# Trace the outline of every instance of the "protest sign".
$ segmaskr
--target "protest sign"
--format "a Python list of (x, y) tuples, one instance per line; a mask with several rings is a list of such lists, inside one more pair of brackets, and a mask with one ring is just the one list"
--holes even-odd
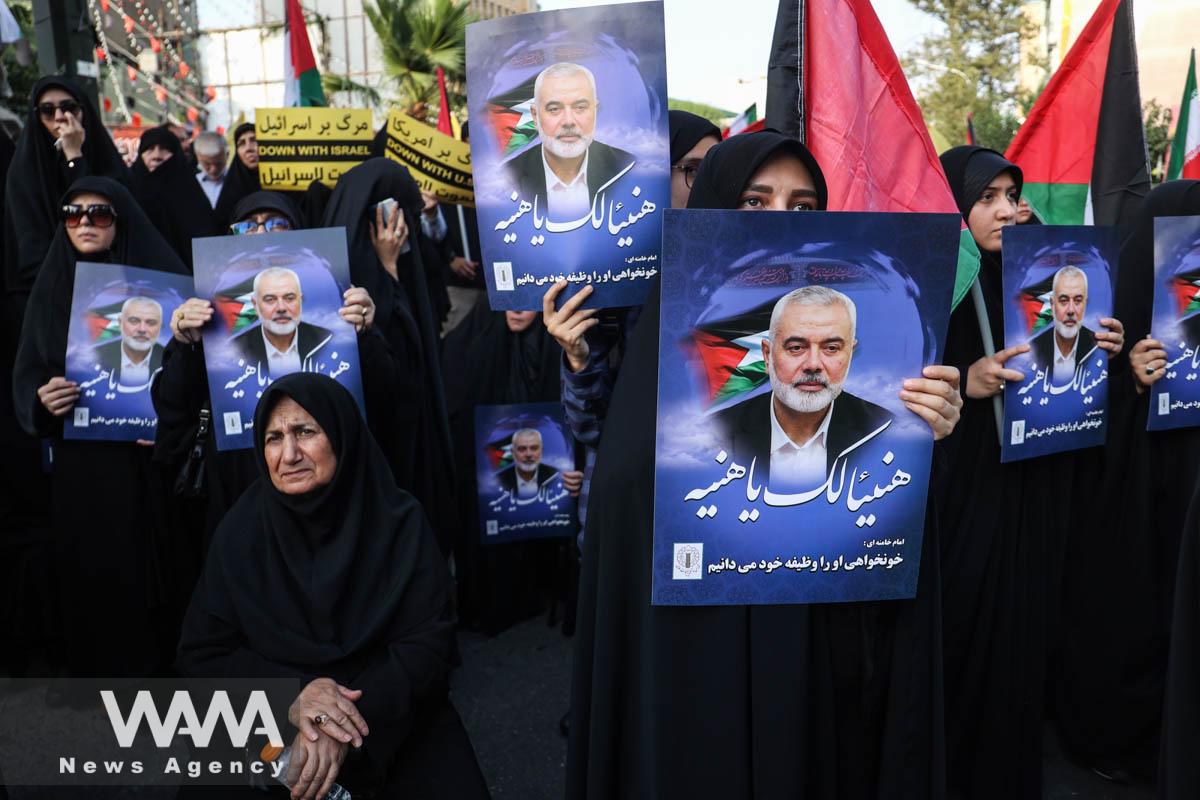
[(275, 109), (261, 108), (255, 111), (255, 132), (258, 145), (260, 182), (263, 190), (305, 190), (315, 179), (332, 188), (343, 173), (371, 157), (371, 147), (373, 139), (372, 114), (369, 109), (345, 109), (305, 107)]
[(1200, 425), (1200, 288), (1200, 216), (1155, 218), (1155, 279), (1151, 336), (1161, 342), (1166, 353), (1165, 373), (1152, 385), (1147, 430), (1163, 430)]
[(473, 207), (474, 201), (469, 145), (444, 134), (433, 127), (419, 121), (397, 109), (393, 109), (389, 115), (386, 131), (386, 156), (404, 165), (423, 191), (433, 194), (442, 202)]

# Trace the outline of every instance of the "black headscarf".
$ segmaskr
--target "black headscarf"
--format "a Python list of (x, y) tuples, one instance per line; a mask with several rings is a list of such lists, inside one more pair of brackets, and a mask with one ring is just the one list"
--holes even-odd
[(237, 203), (232, 212), (230, 223), (242, 221), (254, 213), (266, 211), (273, 211), (287, 218), (293, 229), (301, 229), (306, 227), (304, 218), (290, 197), (278, 192), (259, 190), (244, 197)]
[[(37, 389), (53, 377), (64, 375), (68, 331), (76, 262), (81, 257), (73, 247), (64, 226), (60, 223), (32, 290), (23, 326), (14, 374), (14, 402), (18, 419), (25, 430), (33, 435), (45, 435), (58, 427), (37, 398)], [(188, 274), (184, 264), (161, 236), (125, 187), (109, 178), (91, 177), (77, 180), (59, 200), (60, 207), (81, 193), (95, 193), (109, 198), (117, 215), (115, 240), (107, 254), (90, 255), (82, 260), (103, 261), (179, 274)]]
[[(894, 602), (798, 606), (667, 607), (650, 605), (660, 291), (656, 282), (635, 329), (611, 400), (591, 485), (580, 585), (567, 766), (567, 797), (802, 797), (822, 800), (847, 797), (942, 798), (938, 569), (936, 528), (927, 528), (916, 600)], [(808, 168), (818, 191), (818, 207), (824, 210), (828, 196), (820, 167), (802, 144), (773, 130), (731, 137), (709, 151), (695, 179), (688, 208), (735, 208), (743, 187), (767, 158), (781, 151), (793, 152)], [(699, 229), (690, 245), (699, 259), (710, 258), (713, 242)], [(722, 763), (721, 770), (695, 770), (696, 763)], [(646, 702), (662, 710), (647, 724)]]
[[(442, 692), (454, 650), (454, 625), (447, 572), (422, 509), (410, 495), (397, 489), (382, 452), (369, 433), (351, 394), (333, 379), (312, 373), (295, 373), (274, 382), (262, 395), (255, 412), (255, 456), (260, 474), (225, 517), (215, 535), (204, 571), (185, 618), (179, 649), (179, 670), (185, 675), (298, 675), (307, 680), (323, 675), (364, 691), (358, 707), (372, 727), (363, 753), (387, 766), (421, 700)], [(331, 482), (303, 495), (288, 495), (274, 488), (264, 454), (264, 437), (271, 412), (287, 396), (316, 419), (338, 460)]]
[[(47, 76), (37, 81), (30, 93), (31, 105), (25, 125), (16, 144), (16, 152), (7, 178), (6, 205), (5, 269), (6, 291), (11, 292), (29, 292), (58, 225), (58, 203), (63, 194), (75, 179), (92, 175), (109, 177), (127, 184), (128, 171), (90, 98), (72, 81), (61, 76)], [(85, 131), (82, 159), (78, 160), (74, 169), (67, 168), (64, 156), (54, 148), (54, 138), (42, 124), (36, 106), (44, 92), (52, 88), (59, 88), (71, 95), (83, 108), (82, 125)]]
[(297, 203), (304, 221), (303, 225), (307, 228), (317, 228), (321, 226), (325, 211), (332, 195), (332, 190), (322, 182), (314, 180), (299, 197)]
[(828, 192), (823, 173), (815, 158), (801, 142), (772, 129), (767, 129), (757, 132), (733, 136), (710, 149), (704, 159), (694, 180), (687, 208), (735, 209), (745, 184), (759, 167), (772, 156), (784, 152), (794, 155), (804, 164), (812, 177), (816, 188), (818, 211), (827, 209)]
[[(150, 220), (180, 258), (190, 269), (192, 265), (192, 239), (218, 235), (213, 209), (202, 189), (177, 137), (166, 124), (146, 131), (140, 139), (137, 159), (132, 168), (131, 190)], [(142, 161), (141, 155), (155, 145), (166, 148), (173, 155), (151, 172)]]
[(706, 137), (711, 136), (721, 139), (721, 132), (711, 121), (690, 112), (679, 110), (669, 110), (670, 147), (670, 159), (672, 165), (676, 164), (697, 144)]
[(940, 159), (958, 208), (965, 218), (969, 216), (971, 209), (989, 185), (997, 176), (1006, 171), (1012, 174), (1019, 195), (1023, 186), (1023, 173), (1019, 167), (994, 150), (973, 145), (963, 145), (951, 149), (941, 154)]
[(243, 134), (256, 130), (253, 122), (246, 122), (236, 127), (233, 137), (232, 161), (226, 173), (223, 185), (214, 210), (214, 215), (218, 227), (225, 228), (234, 221), (234, 210), (240, 200), (248, 195), (261, 190), (261, 186), (258, 168), (251, 169), (243, 163), (237, 151), (237, 141)]

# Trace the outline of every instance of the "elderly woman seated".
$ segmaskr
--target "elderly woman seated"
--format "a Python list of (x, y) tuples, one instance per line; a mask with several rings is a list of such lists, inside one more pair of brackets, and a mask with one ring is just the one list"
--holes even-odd
[(274, 382), (263, 395), (255, 413), (255, 457), (260, 475), (225, 517), (216, 532), (203, 575), (185, 619), (177, 666), (187, 676), (241, 678), (297, 678), (304, 686), (289, 709), (288, 720), (296, 729), (291, 758), (293, 798), (322, 798), (336, 781), (355, 796), (446, 798), (487, 797), (487, 791), (466, 733), (447, 697), (447, 681), (455, 646), (449, 575), (423, 511), (413, 498), (398, 488), (350, 393), (331, 378), (298, 372)]

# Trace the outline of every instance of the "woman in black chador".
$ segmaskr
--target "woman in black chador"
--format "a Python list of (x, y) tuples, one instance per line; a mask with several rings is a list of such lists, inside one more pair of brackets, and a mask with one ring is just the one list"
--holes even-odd
[(28, 434), (51, 439), (53, 461), (51, 514), (53, 520), (55, 581), (68, 671), (76, 676), (151, 675), (163, 667), (174, 642), (170, 614), (176, 604), (174, 562), (183, 543), (174, 538), (164, 517), (168, 488), (145, 443), (62, 440), (63, 422), (80, 396), (80, 387), (64, 377), (68, 329), (77, 260), (104, 261), (180, 274), (187, 271), (124, 187), (108, 178), (93, 177), (77, 180), (60, 200), (61, 222), (32, 290), (14, 371), (14, 402), (18, 420)]
[(303, 688), (289, 709), (289, 721), (299, 731), (291, 743), (294, 768), (319, 760), (311, 785), (322, 798), (335, 780), (356, 797), (374, 789), (379, 797), (484, 798), (488, 793), (463, 726), (447, 697), (447, 682), (455, 647), (450, 578), (425, 515), (410, 494), (396, 488), (386, 461), (367, 429), (350, 392), (328, 377), (298, 372), (275, 381), (263, 394), (254, 414), (255, 458), (259, 475), (218, 528), (208, 560), (184, 622), (177, 665), (184, 676), (297, 678)]
[[(932, 513), (927, 522), (916, 599), (891, 602), (769, 606), (671, 607), (650, 605), (659, 291), (655, 284), (632, 336), (612, 399), (592, 481), (580, 581), (568, 759), (567, 797), (760, 798), (929, 800), (944, 797), (938, 539)], [(800, 142), (774, 131), (734, 136), (709, 150), (693, 180), (688, 208), (825, 210), (828, 193), (820, 166)], [(943, 409), (928, 418), (938, 437), (952, 430), (960, 405), (952, 369), (928, 367), (923, 390), (913, 394), (916, 406)], [(684, 258), (709, 259), (716, 244), (700, 225)]]

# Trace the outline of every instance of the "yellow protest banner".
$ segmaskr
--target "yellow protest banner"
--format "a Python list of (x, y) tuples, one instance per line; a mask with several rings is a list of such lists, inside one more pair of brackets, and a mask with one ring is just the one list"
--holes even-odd
[(314, 179), (333, 188), (340, 175), (370, 157), (373, 137), (372, 112), (368, 109), (348, 109), (298, 107), (294, 108), (255, 109), (255, 124), (259, 155), (259, 174), (262, 188), (274, 190), (305, 190)]
[(469, 144), (441, 133), (435, 128), (417, 120), (394, 108), (389, 114), (386, 141), (386, 156), (406, 166), (422, 190), (431, 193), (443, 202), (473, 207), (474, 203), (473, 185)]

